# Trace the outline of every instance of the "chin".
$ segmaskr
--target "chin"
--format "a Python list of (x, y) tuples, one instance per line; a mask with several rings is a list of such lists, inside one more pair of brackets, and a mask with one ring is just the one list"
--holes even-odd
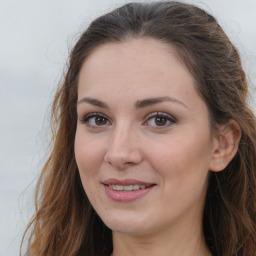
[(151, 231), (152, 227), (148, 226), (149, 222), (145, 220), (147, 219), (140, 216), (125, 216), (121, 214), (116, 215), (118, 216), (111, 215), (113, 216), (106, 216), (104, 219), (104, 215), (102, 219), (106, 226), (112, 230), (113, 232), (117, 232), (129, 234), (140, 235), (146, 234)]

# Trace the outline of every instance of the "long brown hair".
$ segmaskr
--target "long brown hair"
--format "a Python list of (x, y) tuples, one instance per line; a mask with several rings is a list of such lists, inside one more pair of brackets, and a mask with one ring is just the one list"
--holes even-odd
[(25, 234), (29, 232), (28, 246), (25, 255), (36, 256), (81, 256), (111, 255), (112, 249), (112, 233), (99, 218), (88, 200), (81, 183), (74, 155), (74, 142), (77, 119), (76, 107), (78, 78), (81, 67), (88, 55), (92, 53), (94, 49), (107, 42), (115, 42), (120, 43), (128, 38), (152, 38), (163, 41), (175, 48), (180, 58), (193, 75), (196, 82), (196, 89), (207, 104), (209, 113), (212, 130), (216, 130), (217, 125), (225, 123), (232, 118), (241, 126), (242, 134), (238, 151), (236, 155), (223, 172), (211, 173), (204, 211), (203, 226), (206, 244), (213, 255), (226, 256), (256, 256), (256, 119), (247, 102), (248, 92), (248, 86), (237, 49), (232, 44), (217, 22), (214, 17), (199, 8), (189, 4), (169, 1), (149, 3), (133, 3), (127, 4), (93, 21), (87, 30), (83, 33), (71, 52), (68, 69), (63, 82), (59, 87), (52, 106), (52, 146), (50, 155), (43, 169), (37, 185), (35, 200), (35, 214), (28, 227)]

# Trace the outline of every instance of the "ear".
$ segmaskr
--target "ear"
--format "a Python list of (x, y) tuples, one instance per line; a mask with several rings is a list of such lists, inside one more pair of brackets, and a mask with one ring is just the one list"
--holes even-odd
[(238, 124), (235, 120), (229, 120), (227, 123), (222, 125), (218, 127), (217, 135), (214, 139), (213, 144), (213, 154), (211, 160), (210, 159), (209, 170), (215, 172), (223, 171), (233, 158), (237, 152), (239, 143), (241, 136), (241, 129)]

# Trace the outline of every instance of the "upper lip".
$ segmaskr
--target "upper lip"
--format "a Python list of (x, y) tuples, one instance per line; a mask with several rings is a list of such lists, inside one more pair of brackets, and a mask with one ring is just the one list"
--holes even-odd
[(124, 185), (122, 186), (131, 185), (146, 185), (144, 186), (148, 187), (156, 184), (142, 181), (135, 179), (127, 179), (121, 180), (113, 178), (109, 178), (111, 179), (107, 179), (102, 182), (105, 185)]

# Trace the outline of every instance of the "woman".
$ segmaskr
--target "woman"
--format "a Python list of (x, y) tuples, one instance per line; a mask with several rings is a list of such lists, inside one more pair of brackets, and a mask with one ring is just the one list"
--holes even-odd
[(147, 4), (136, 3), (128, 4), (95, 20), (81, 36), (71, 53), (69, 65), (65, 78), (58, 90), (52, 107), (53, 143), (51, 154), (43, 169), (37, 186), (35, 215), (28, 228), (31, 232), (26, 255), (108, 255), (180, 255), (252, 256), (256, 254), (256, 128), (256, 119), (247, 104), (248, 87), (238, 52), (213, 17), (197, 7), (183, 3), (166, 1)]

